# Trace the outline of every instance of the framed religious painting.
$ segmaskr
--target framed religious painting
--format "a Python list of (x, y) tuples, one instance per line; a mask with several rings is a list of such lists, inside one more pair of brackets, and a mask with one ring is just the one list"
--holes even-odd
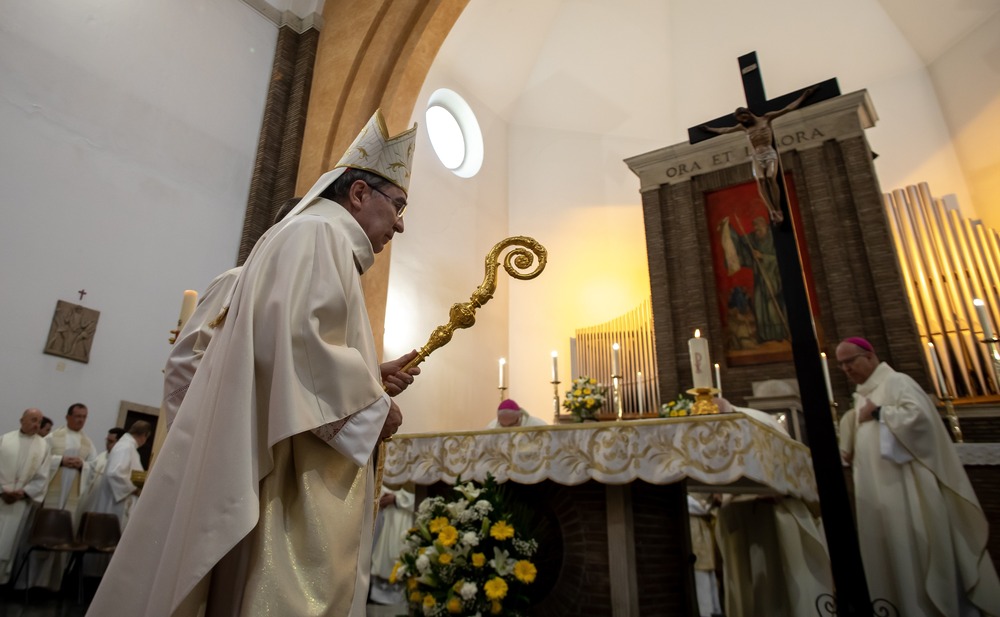
[(58, 300), (44, 349), (44, 353), (58, 356), (84, 363), (88, 363), (91, 348), (96, 330), (100, 312), (77, 304)]
[[(767, 207), (759, 195), (755, 181), (705, 193), (706, 219), (709, 227), (710, 245), (718, 308), (725, 335), (724, 345), (727, 364), (734, 366), (789, 361), (792, 355), (787, 312)], [(786, 174), (789, 203), (800, 242), (804, 239), (792, 175)], [(803, 246), (803, 269), (807, 274), (807, 291), (812, 301), (816, 298), (807, 251)]]

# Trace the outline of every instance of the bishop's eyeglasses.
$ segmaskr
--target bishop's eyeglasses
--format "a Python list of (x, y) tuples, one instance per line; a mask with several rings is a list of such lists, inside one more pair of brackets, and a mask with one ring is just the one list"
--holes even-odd
[(408, 205), (407, 201), (401, 198), (393, 198), (373, 185), (369, 185), (371, 189), (377, 192), (386, 198), (393, 205), (396, 210), (397, 219), (402, 217)]

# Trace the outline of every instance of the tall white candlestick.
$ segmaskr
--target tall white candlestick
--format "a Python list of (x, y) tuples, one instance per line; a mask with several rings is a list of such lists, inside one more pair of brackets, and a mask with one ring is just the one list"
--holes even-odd
[(552, 382), (558, 381), (558, 354), (555, 350), (551, 352), (552, 364)]
[(189, 319), (195, 310), (198, 296), (197, 292), (193, 290), (186, 290), (183, 297), (181, 310), (180, 312), (178, 329), (182, 329)]
[(617, 342), (612, 345), (612, 376), (620, 376), (620, 346)]
[(721, 398), (722, 396), (721, 376), (720, 369), (720, 363), (715, 363), (714, 365), (716, 388), (718, 391), (717, 396)]
[(942, 396), (949, 396), (949, 392), (947, 388), (939, 358), (933, 343), (929, 342), (928, 345), (929, 346), (936, 378)]
[(987, 313), (985, 304), (983, 300), (976, 298), (973, 302), (979, 321), (984, 333), (984, 338), (991, 340), (994, 338), (994, 334), (989, 317)]
[(827, 356), (825, 352), (821, 352), (821, 360), (825, 382), (828, 397), (828, 401), (832, 402), (835, 400), (832, 389), (831, 380)]
[(641, 371), (637, 373), (637, 389), (638, 409), (638, 413), (640, 414), (644, 413), (644, 385)]
[(707, 339), (701, 337), (700, 330), (696, 330), (693, 338), (689, 339), (689, 350), (693, 381), (694, 388), (712, 388), (711, 364), (709, 354), (709, 348)]
[(498, 362), (499, 370), (499, 388), (505, 388), (505, 368), (506, 362), (505, 358), (501, 357)]

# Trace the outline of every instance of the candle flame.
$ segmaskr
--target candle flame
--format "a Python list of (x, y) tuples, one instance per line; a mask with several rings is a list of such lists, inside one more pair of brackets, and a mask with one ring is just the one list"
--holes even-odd
[(973, 304), (976, 306), (985, 306), (985, 305), (984, 301), (978, 298), (977, 298), (973, 300)]
[(700, 329), (696, 329), (694, 335), (696, 338), (700, 338)]
[(557, 351), (553, 350), (551, 353), (551, 357), (556, 358), (558, 357), (558, 355)]
[(619, 350), (620, 348), (620, 347), (619, 343), (615, 342), (617, 343), (613, 343), (612, 348), (614, 350)]
[(502, 365), (506, 364), (506, 359), (502, 357), (499, 360), (499, 364)]
[(826, 358), (827, 356), (828, 355), (824, 352), (821, 352), (821, 358)]
[(932, 342), (928, 342), (928, 346), (933, 349), (934, 348), (934, 344)]
[(716, 369), (720, 368), (720, 364), (719, 363), (715, 363), (714, 366)]

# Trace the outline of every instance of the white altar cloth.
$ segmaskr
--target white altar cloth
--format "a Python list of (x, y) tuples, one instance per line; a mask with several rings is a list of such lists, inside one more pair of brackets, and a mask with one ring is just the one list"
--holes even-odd
[(498, 482), (512, 481), (523, 484), (533, 484), (548, 480), (565, 485), (577, 485), (592, 479), (604, 484), (624, 484), (637, 480), (663, 485), (687, 480), (697, 485), (707, 485), (794, 496), (810, 502), (819, 500), (808, 447), (739, 412), (719, 415), (563, 425), (426, 434), (398, 435), (387, 443), (383, 482), (396, 487), (410, 481), (425, 486), (439, 481), (452, 484), (458, 479), (483, 481), (490, 472)]

